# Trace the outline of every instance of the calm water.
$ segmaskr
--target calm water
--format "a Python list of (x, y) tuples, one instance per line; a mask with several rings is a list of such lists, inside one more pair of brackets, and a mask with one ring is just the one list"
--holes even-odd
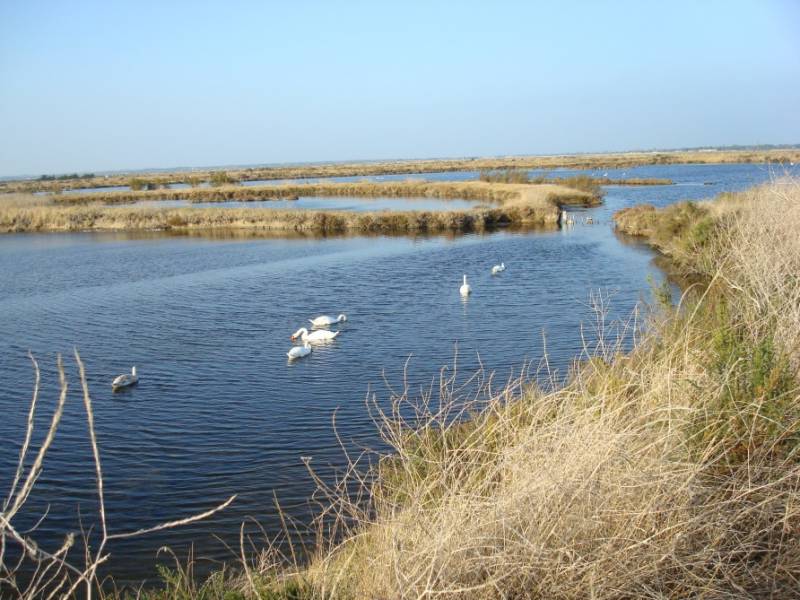
[[(457, 344), (461, 373), (471, 373), (481, 364), (502, 379), (542, 356), (542, 333), (546, 332), (550, 363), (562, 371), (581, 350), (580, 323), (591, 321), (588, 294), (599, 289), (614, 293), (611, 316), (627, 316), (648, 287), (647, 275), (659, 278), (650, 251), (638, 243), (620, 240), (611, 229), (610, 216), (617, 209), (644, 201), (662, 205), (684, 198), (701, 198), (769, 179), (770, 171), (759, 165), (646, 167), (626, 170), (628, 176), (670, 177), (680, 185), (636, 188), (609, 188), (604, 206), (588, 211), (600, 224), (559, 231), (422, 238), (371, 237), (275, 240), (236, 240), (105, 234), (0, 235), (0, 473), (0, 489), (7, 489), (22, 437), (33, 378), (26, 352), (32, 350), (43, 366), (42, 422), (56, 399), (55, 353), (64, 352), (72, 383), (64, 420), (29, 508), (28, 524), (50, 504), (50, 513), (39, 532), (39, 540), (52, 550), (77, 523), (79, 506), (84, 524), (94, 523), (93, 471), (71, 349), (78, 346), (87, 366), (105, 472), (108, 516), (113, 531), (136, 529), (205, 509), (234, 493), (240, 494), (232, 508), (199, 525), (111, 545), (113, 571), (123, 580), (150, 576), (156, 549), (167, 543), (181, 552), (194, 543), (196, 554), (219, 559), (232, 557), (214, 535), (236, 542), (240, 521), (251, 515), (273, 534), (279, 529), (271, 494), (302, 519), (312, 484), (299, 457), (310, 456), (318, 467), (341, 465), (342, 458), (330, 423), (334, 412), (345, 443), (376, 444), (376, 436), (363, 402), (370, 390), (384, 403), (388, 397), (381, 373), (397, 386), (407, 358), (413, 384), (429, 383), (442, 365), (451, 363)], [(336, 342), (293, 364), (287, 364), (288, 336), (311, 316), (344, 312), (350, 317)], [(135, 364), (142, 378), (138, 388), (112, 395), (109, 380)], [(462, 273), (467, 273), (475, 294), (465, 303), (457, 296)], [(509, 269), (495, 278), (488, 269), (503, 260)]]
[(132, 203), (137, 206), (172, 207), (217, 208), (265, 208), (277, 210), (316, 210), (369, 212), (392, 211), (445, 211), (468, 210), (478, 206), (480, 202), (458, 199), (416, 198), (380, 198), (337, 196), (322, 197), (318, 196), (303, 196), (295, 200), (237, 201), (192, 203), (187, 201), (177, 200), (158, 201), (154, 200)]

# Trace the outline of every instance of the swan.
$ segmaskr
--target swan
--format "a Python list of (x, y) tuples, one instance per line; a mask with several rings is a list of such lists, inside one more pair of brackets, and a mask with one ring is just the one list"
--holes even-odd
[(326, 315), (319, 316), (313, 319), (309, 319), (310, 323), (315, 327), (322, 327), (331, 325), (336, 323), (348, 321), (345, 314), (340, 314), (335, 320), (333, 317)]
[(464, 273), (463, 278), (463, 283), (459, 290), (462, 297), (467, 297), (471, 292), (471, 288), (468, 284), (467, 281), (467, 277)]
[(296, 346), (290, 349), (287, 355), (290, 360), (303, 357), (309, 355), (312, 351), (310, 343), (306, 340), (303, 346)]
[(505, 271), (506, 267), (502, 261), (500, 265), (496, 265), (492, 267), (491, 272), (493, 275), (498, 273), (501, 272)]
[(127, 387), (134, 385), (138, 382), (138, 377), (135, 366), (133, 366), (130, 374), (122, 374), (116, 377), (112, 382), (112, 392), (122, 388)]
[(337, 337), (340, 333), (339, 331), (333, 332), (326, 330), (319, 330), (309, 333), (305, 327), (302, 327), (292, 334), (291, 339), (293, 340), (299, 337), (301, 338), (303, 342), (316, 343), (330, 341)]

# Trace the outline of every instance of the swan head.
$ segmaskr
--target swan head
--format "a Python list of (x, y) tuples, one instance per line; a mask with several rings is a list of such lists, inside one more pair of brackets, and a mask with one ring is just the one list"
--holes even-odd
[(336, 321), (343, 322), (347, 321), (347, 318), (345, 314), (339, 314)]
[(308, 330), (304, 327), (303, 327), (299, 329), (293, 334), (290, 337), (291, 340), (294, 340), (299, 337), (308, 335)]
[(133, 366), (132, 369), (132, 375), (135, 377), (137, 375), (136, 366)]

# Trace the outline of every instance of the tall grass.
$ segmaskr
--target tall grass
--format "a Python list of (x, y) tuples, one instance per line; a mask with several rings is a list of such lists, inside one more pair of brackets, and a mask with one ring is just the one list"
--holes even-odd
[[(679, 307), (666, 306), (652, 314), (633, 352), (624, 355), (620, 336), (588, 345), (562, 386), (535, 387), (522, 380), (497, 391), (486, 386), (478, 398), (465, 398), (446, 374), (434, 394), (415, 399), (407, 389), (395, 396), (389, 414), (372, 405), (380, 431), (391, 449), (361, 471), (356, 460), (346, 472), (351, 480), (323, 486), (327, 507), (338, 515), (333, 547), (318, 554), (302, 577), (320, 598), (447, 598), (797, 597), (800, 574), (800, 390), (797, 379), (800, 350), (800, 196), (797, 185), (773, 185), (710, 205), (708, 233), (697, 236), (700, 219), (680, 230), (673, 242), (687, 266), (705, 275), (706, 285), (688, 292)], [(606, 331), (601, 310), (598, 331)]]

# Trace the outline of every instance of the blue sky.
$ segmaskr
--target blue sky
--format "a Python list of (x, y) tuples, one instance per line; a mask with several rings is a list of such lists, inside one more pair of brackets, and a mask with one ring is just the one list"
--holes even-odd
[(0, 5), (0, 175), (139, 168), (333, 160), (555, 153), (733, 144), (800, 143), (800, 3), (794, 0), (674, 2), (364, 2), (150, 2), (1, 0)]

